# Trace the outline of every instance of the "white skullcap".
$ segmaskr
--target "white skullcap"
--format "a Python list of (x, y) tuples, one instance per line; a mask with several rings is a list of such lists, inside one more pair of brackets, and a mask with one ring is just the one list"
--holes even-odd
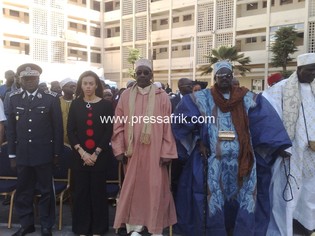
[(137, 67), (142, 66), (148, 67), (152, 72), (152, 66), (151, 62), (147, 59), (142, 58), (138, 60), (135, 62), (135, 68), (139, 68)]
[(298, 68), (300, 66), (312, 64), (315, 64), (315, 53), (304, 53), (306, 54), (299, 55), (297, 58), (297, 64)]
[(61, 79), (60, 83), (59, 83), (61, 88), (63, 88), (67, 83), (71, 82), (76, 83), (76, 81), (70, 78), (66, 78), (62, 80)]
[(221, 60), (223, 61), (219, 61), (217, 62), (213, 65), (214, 75), (216, 75), (217, 71), (223, 68), (226, 68), (230, 70), (231, 71), (233, 70), (232, 67), (231, 63), (225, 60)]
[(153, 84), (158, 88), (162, 88), (162, 86), (161, 82), (154, 82)]

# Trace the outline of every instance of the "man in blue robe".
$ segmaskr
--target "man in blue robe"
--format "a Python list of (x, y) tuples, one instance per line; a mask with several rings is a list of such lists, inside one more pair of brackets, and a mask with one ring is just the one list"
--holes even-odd
[[(179, 144), (178, 150), (188, 158), (182, 173), (177, 191), (176, 206), (178, 222), (178, 227), (182, 234), (189, 236), (196, 235), (231, 235), (238, 236), (265, 235), (269, 221), (270, 208), (269, 201), (269, 187), (271, 175), (270, 167), (277, 156), (285, 149), (291, 145), (289, 138), (277, 113), (264, 97), (255, 94), (242, 87), (236, 87), (232, 86), (233, 73), (231, 64), (226, 61), (221, 61), (214, 64), (215, 85), (210, 89), (205, 89), (190, 95), (184, 96), (174, 113), (173, 132)], [(184, 117), (180, 122), (176, 117)]]

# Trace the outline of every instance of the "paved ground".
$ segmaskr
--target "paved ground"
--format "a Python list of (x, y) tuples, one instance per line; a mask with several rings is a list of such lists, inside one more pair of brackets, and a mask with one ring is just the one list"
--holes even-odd
[[(20, 226), (18, 223), (18, 220), (16, 215), (13, 211), (12, 224), (12, 228), (10, 229), (7, 228), (7, 223), (9, 208), (9, 206), (5, 205), (4, 207), (2, 204), (3, 200), (4, 199), (0, 198), (0, 236), (10, 236), (18, 230)], [(70, 207), (67, 201), (65, 204), (64, 202), (63, 219), (63, 227), (61, 231), (59, 231), (56, 227), (53, 231), (53, 235), (56, 236), (75, 236), (75, 235), (71, 230), (71, 226), (72, 220)], [(109, 207), (109, 225), (112, 226), (113, 224), (115, 213), (115, 209), (116, 208), (111, 205)], [(36, 222), (36, 232), (32, 233), (33, 234), (28, 234), (28, 236), (40, 236), (40, 227), (38, 222)], [(109, 231), (105, 236), (117, 236), (114, 229), (111, 227)], [(58, 223), (59, 215), (58, 211), (57, 213), (56, 219), (56, 223)], [(167, 229), (164, 234), (164, 236), (169, 235)], [(148, 236), (151, 234), (144, 234), (144, 236)], [(172, 235), (175, 236), (179, 236), (181, 235), (175, 234)]]
[[(0, 236), (10, 236), (18, 230), (19, 226), (17, 216), (13, 213), (12, 223), (12, 228), (10, 229), (7, 228), (7, 223), (9, 208), (7, 205), (3, 206), (2, 203), (4, 199), (0, 198)], [(71, 230), (71, 223), (72, 218), (69, 204), (64, 202), (63, 221), (63, 227), (61, 231), (55, 228), (53, 231), (53, 236), (75, 236)], [(109, 223), (112, 227), (113, 223), (115, 214), (115, 208), (110, 204), (109, 211)], [(294, 236), (302, 236), (307, 234), (302, 234), (303, 230), (302, 226), (295, 222), (295, 230)], [(40, 227), (37, 221), (36, 224), (36, 232), (32, 233), (27, 235), (31, 236), (40, 236)], [(115, 230), (111, 227), (108, 233), (104, 236), (112, 236), (116, 235)], [(166, 229), (163, 235), (169, 235), (168, 229)], [(57, 211), (57, 217), (56, 224), (58, 221), (59, 213)], [(178, 234), (174, 234), (173, 232), (173, 236), (181, 236)], [(144, 236), (148, 236), (151, 234), (144, 234)], [(314, 232), (311, 236), (315, 236)], [(193, 236), (198, 236), (196, 235), (190, 235)], [(311, 235), (306, 235), (309, 236)]]

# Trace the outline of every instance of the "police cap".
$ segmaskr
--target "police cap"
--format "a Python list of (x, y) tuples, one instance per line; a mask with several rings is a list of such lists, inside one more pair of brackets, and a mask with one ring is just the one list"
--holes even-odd
[(31, 77), (35, 76), (39, 77), (42, 72), (42, 70), (38, 65), (31, 63), (27, 63), (22, 65), (17, 68), (17, 75), (22, 78), (25, 77)]

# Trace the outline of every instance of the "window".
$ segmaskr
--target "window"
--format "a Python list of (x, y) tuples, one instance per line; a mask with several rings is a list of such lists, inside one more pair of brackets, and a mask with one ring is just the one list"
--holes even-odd
[(113, 2), (105, 2), (105, 12), (113, 11)]
[(179, 17), (173, 17), (173, 23), (178, 23), (179, 21)]
[(256, 1), (255, 3), (251, 3), (247, 4), (246, 8), (248, 9), (246, 10), (253, 10), (258, 9), (258, 4)]
[(161, 19), (160, 21), (160, 25), (167, 25), (168, 23), (168, 19)]
[(25, 54), (28, 55), (29, 55), (30, 47), (29, 49), (29, 44), (25, 44)]
[(266, 8), (267, 6), (267, 1), (263, 1), (263, 8)]
[(91, 55), (91, 62), (96, 63), (101, 63), (101, 57), (100, 53), (96, 53), (92, 52)]
[(293, 3), (293, 0), (280, 0), (280, 5), (283, 5)]
[(115, 27), (115, 31), (116, 33), (120, 32), (120, 27)]
[(256, 43), (257, 42), (257, 38), (256, 37), (252, 37), (250, 38), (246, 38), (246, 43)]
[(82, 29), (85, 30), (86, 30), (86, 25), (82, 25)]
[(159, 53), (166, 53), (167, 52), (167, 48), (160, 48), (159, 51)]
[(97, 28), (91, 27), (91, 35), (92, 35), (96, 37), (100, 37), (100, 28)]
[(100, 11), (100, 2), (94, 1), (93, 4), (93, 10)]
[(77, 23), (71, 22), (70, 23), (70, 28), (75, 28), (76, 30), (77, 26)]
[(173, 46), (172, 49), (172, 51), (178, 51), (178, 46)]
[(77, 54), (79, 52), (77, 50), (71, 49), (70, 50), (70, 54)]
[(252, 91), (258, 93), (262, 92), (264, 89), (264, 85), (263, 80), (257, 79), (253, 79), (252, 82)]
[[(267, 1), (263, 1), (263, 8), (266, 8), (267, 6)], [(273, 0), (271, 0), (271, 6), (274, 6), (275, 5), (275, 1)]]
[(19, 12), (14, 10), (10, 10), (9, 12), (10, 16), (19, 17)]
[(112, 29), (107, 29), (107, 38), (111, 38), (112, 37), (111, 30)]
[(10, 41), (10, 46), (15, 47), (20, 47), (20, 43), (18, 42)]
[(190, 50), (190, 45), (183, 45), (182, 48), (183, 52), (185, 50)]
[(265, 42), (266, 40), (266, 36), (262, 36), (261, 38), (261, 42)]
[(191, 21), (192, 19), (192, 15), (190, 14), (188, 15), (184, 15), (183, 17), (183, 21)]

